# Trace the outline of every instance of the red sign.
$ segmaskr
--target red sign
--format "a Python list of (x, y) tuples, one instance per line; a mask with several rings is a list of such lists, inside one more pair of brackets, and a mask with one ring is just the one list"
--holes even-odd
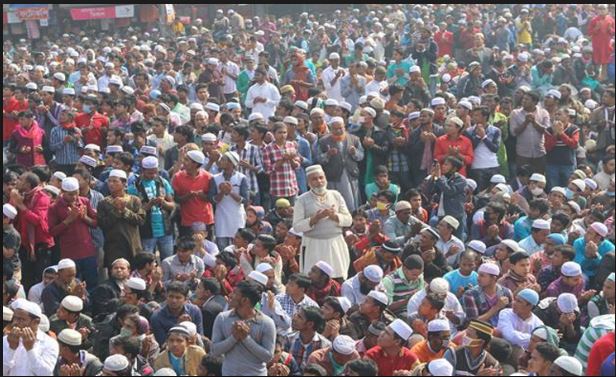
[(95, 8), (74, 8), (70, 10), (73, 20), (83, 20), (100, 19), (115, 18), (115, 7), (99, 7)]
[(22, 21), (48, 19), (48, 7), (46, 6), (44, 7), (37, 7), (19, 8), (15, 10), (16, 14)]

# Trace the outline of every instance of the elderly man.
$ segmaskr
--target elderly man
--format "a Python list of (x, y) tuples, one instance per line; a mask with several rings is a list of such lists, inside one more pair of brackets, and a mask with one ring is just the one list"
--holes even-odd
[(329, 123), (331, 133), (322, 138), (318, 142), (318, 152), (317, 159), (319, 163), (323, 164), (328, 182), (328, 188), (340, 192), (345, 200), (348, 209), (352, 212), (359, 206), (359, 188), (358, 183), (359, 171), (358, 162), (362, 160), (364, 156), (364, 151), (359, 138), (346, 132), (343, 118), (339, 117), (333, 117)]
[(341, 278), (346, 279), (350, 260), (347, 246), (342, 233), (343, 228), (351, 226), (352, 218), (340, 193), (326, 188), (327, 182), (325, 173), (320, 165), (315, 165), (308, 168), (306, 172), (310, 191), (301, 195), (298, 199), (294, 208), (293, 229), (304, 234), (302, 242), (302, 253), (300, 259), (300, 267), (302, 272), (307, 273), (311, 267), (320, 261), (324, 261), (333, 267), (332, 278)]
[[(406, 242), (410, 238), (422, 228), (422, 221), (411, 215), (412, 207), (408, 201), (398, 201), (395, 206), (395, 216), (392, 216), (387, 219), (384, 224), (383, 229), (384, 234), (392, 241), (396, 243), (400, 246), (403, 246)], [(415, 231), (412, 230), (416, 227)]]

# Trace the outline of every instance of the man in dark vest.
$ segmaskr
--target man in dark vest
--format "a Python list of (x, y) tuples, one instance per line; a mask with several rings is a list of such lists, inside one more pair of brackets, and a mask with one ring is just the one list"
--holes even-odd
[(449, 349), (445, 352), (444, 357), (450, 364), (454, 366), (454, 375), (477, 375), (478, 371), (483, 369), (484, 373), (488, 375), (498, 375), (501, 368), (499, 362), (486, 350), (492, 338), (493, 326), (487, 322), (476, 320), (471, 320), (469, 324), (461, 347), (455, 349)]

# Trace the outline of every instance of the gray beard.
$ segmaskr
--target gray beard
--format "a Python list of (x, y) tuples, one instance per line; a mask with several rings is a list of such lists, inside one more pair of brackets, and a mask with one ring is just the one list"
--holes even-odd
[(324, 195), (327, 191), (327, 190), (326, 186), (321, 186), (323, 187), (313, 188), (311, 189), (315, 194), (320, 195)]

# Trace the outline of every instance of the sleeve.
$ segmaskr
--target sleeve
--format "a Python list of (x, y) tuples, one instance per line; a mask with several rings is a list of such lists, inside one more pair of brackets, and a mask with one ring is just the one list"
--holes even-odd
[(12, 350), (8, 344), (7, 336), (5, 335), (3, 338), (3, 376), (5, 376), (9, 375), (9, 372), (12, 367), (14, 367), (15, 363), (13, 360), (14, 355), (16, 350)]
[(159, 344), (164, 344), (166, 340), (166, 332), (164, 328), (162, 326), (161, 321), (158, 316), (153, 316), (151, 320), (152, 331), (156, 340)]
[(512, 313), (511, 309), (507, 309), (500, 312), (499, 317), (497, 328), (500, 330), (504, 338), (512, 344), (519, 346), (525, 349), (527, 348), (530, 340), (531, 335), (515, 330), (512, 323)]
[[(197, 328), (197, 332), (202, 335), (204, 334), (203, 323), (203, 318), (201, 310), (197, 307), (196, 307), (192, 316), (191, 316)], [(202, 272), (201, 273), (199, 276), (201, 276)]]
[(50, 198), (46, 195), (39, 195), (32, 208), (28, 208), (22, 212), (24, 215), (24, 219), (30, 224), (34, 226), (39, 226), (46, 230), (48, 229), (48, 224), (45, 216), (48, 212), (50, 205)]
[(291, 326), (291, 318), (283, 308), (278, 300), (274, 300), (274, 308), (271, 310), (267, 304), (267, 295), (262, 296), (261, 307), (262, 312), (274, 321), (274, 324), (277, 331), (282, 332), (287, 331)]
[(61, 220), (57, 214), (57, 206), (52, 206), (48, 212), (48, 225), (50, 234), (55, 237), (62, 234), (66, 231), (67, 227)]
[(384, 289), (390, 303), (393, 302), (394, 290), (394, 285), (392, 280), (391, 277), (387, 276), (382, 280), (382, 285)]
[(123, 213), (122, 216), (129, 224), (141, 226), (145, 223), (146, 212), (145, 211), (141, 204), (141, 200), (137, 197), (133, 196), (132, 199), (134, 203), (137, 206), (136, 211), (134, 211), (126, 207)]
[(443, 194), (448, 195), (454, 195), (460, 192), (463, 192), (466, 185), (465, 179), (454, 179), (450, 181), (446, 180), (442, 175), (440, 178), (436, 180), (436, 187), (441, 190)]
[(463, 294), (462, 299), (463, 306), (465, 314), (467, 318), (476, 318), (479, 316), (479, 312), (473, 296), (471, 292), (468, 291)]
[(212, 336), (212, 342), (210, 350), (210, 353), (215, 356), (222, 356), (228, 352), (236, 345), (237, 341), (232, 335), (227, 335), (223, 333), (224, 322), (226, 318), (219, 314), (214, 321)]
[(253, 86), (248, 89), (245, 101), (245, 106), (248, 108), (252, 109), (254, 106), (254, 99), (255, 97), (253, 88), (255, 87)]
[(501, 136), (501, 130), (495, 127), (496, 129), (492, 135), (491, 136), (489, 135), (485, 138), (483, 140), (484, 143), (489, 150), (494, 153), (497, 153), (500, 146)]
[(437, 138), (434, 145), (434, 159), (438, 160), (441, 164), (443, 162), (446, 155), (444, 141), (444, 139)]
[(310, 216), (306, 214), (304, 204), (302, 199), (298, 199), (295, 204), (294, 208), (293, 219), (293, 227), (296, 231), (304, 233), (309, 231), (313, 228), (310, 224)]
[(342, 228), (352, 226), (352, 216), (347, 208), (345, 200), (339, 192), (335, 191), (339, 206), (338, 216), (339, 220), (337, 226)]
[(39, 340), (30, 351), (27, 351), (27, 361), (33, 374), (39, 376), (48, 376), (52, 375), (55, 366), (58, 360), (59, 352), (59, 348), (58, 344), (55, 340), (48, 338), (49, 339), (43, 342)]
[(463, 151), (461, 151), (461, 156), (463, 157), (463, 161), (465, 165), (469, 166), (472, 164), (474, 153), (473, 154), (473, 149), (471, 141), (467, 138), (465, 138), (464, 145), (465, 147)]
[(545, 132), (544, 137), (545, 135), (545, 145), (546, 151), (550, 151), (555, 147), (557, 139), (556, 138), (551, 132)]
[(268, 146), (263, 149), (263, 165), (265, 173), (269, 175), (273, 172), (274, 167), (274, 163), (272, 161), (272, 157), (271, 148), (272, 147)]
[[(568, 147), (572, 149), (576, 149), (578, 147), (579, 139), (579, 130), (575, 130), (571, 136), (570, 136), (565, 133), (561, 134), (561, 139)], [(547, 137), (547, 132), (546, 135)], [(546, 143), (547, 144), (547, 140)]]
[(405, 237), (404, 235), (400, 236), (397, 236), (395, 230), (395, 225), (390, 221), (386, 221), (383, 227), (383, 233), (391, 240), (399, 244), (400, 244), (404, 241)]
[(518, 114), (514, 109), (510, 117), (510, 126), (511, 126), (510, 130), (512, 135), (514, 136), (518, 136), (522, 133), (524, 120), (520, 119), (520, 115), (519, 117)]
[(49, 145), (50, 149), (54, 152), (59, 152), (62, 148), (64, 143), (63, 138), (60, 137), (60, 133), (58, 129), (58, 128), (55, 127), (51, 130), (50, 135), (50, 141)]
[(272, 321), (264, 320), (264, 328), (260, 342), (258, 344), (249, 334), (241, 343), (259, 360), (264, 363), (269, 362), (272, 358), (274, 354), (276, 335), (276, 329)]

